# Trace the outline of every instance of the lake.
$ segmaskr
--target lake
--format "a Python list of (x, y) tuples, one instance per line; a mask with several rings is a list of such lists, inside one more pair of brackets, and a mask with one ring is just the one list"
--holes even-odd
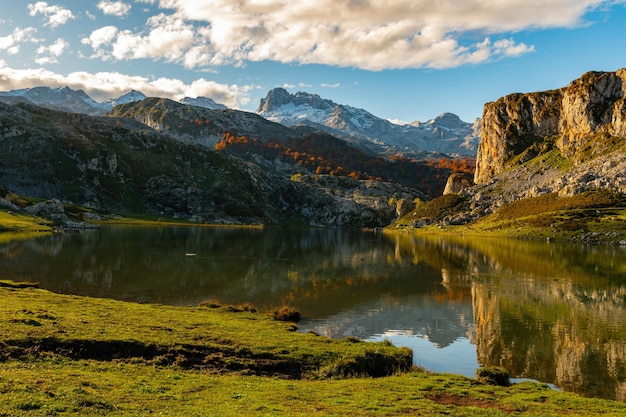
[(58, 234), (0, 245), (0, 279), (39, 282), (42, 287), (57, 292), (140, 302), (191, 306), (206, 301), (233, 304), (251, 303), (263, 311), (286, 305), (295, 306), (304, 315), (298, 329), (337, 338), (354, 336), (367, 340), (389, 339), (396, 345), (412, 347), (415, 364), (430, 370), (474, 376), (479, 365), (501, 365), (517, 378), (530, 378), (587, 396), (626, 401), (626, 248), (475, 238), (375, 234), (371, 232), (313, 229), (247, 228), (149, 227), (112, 226), (73, 234)]

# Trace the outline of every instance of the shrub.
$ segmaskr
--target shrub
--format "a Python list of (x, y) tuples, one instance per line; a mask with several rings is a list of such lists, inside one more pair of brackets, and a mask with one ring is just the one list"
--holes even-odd
[(478, 380), (483, 383), (491, 385), (506, 386), (510, 386), (510, 377), (508, 373), (504, 368), (498, 367), (487, 367), (483, 368), (479, 368), (476, 373)]
[(298, 310), (293, 307), (283, 306), (273, 312), (273, 316), (274, 320), (281, 321), (294, 322), (298, 322), (301, 318), (301, 314)]

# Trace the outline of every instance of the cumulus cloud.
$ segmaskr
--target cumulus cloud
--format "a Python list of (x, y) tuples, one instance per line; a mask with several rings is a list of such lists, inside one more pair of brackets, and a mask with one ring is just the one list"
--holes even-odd
[(33, 36), (37, 33), (37, 29), (30, 27), (26, 28), (15, 28), (11, 34), (0, 38), (0, 50), (6, 50), (9, 55), (14, 55), (20, 52), (20, 45), (24, 43), (29, 42), (36, 43), (41, 41)]
[(118, 29), (114, 26), (106, 26), (96, 30), (92, 32), (88, 38), (82, 38), (81, 43), (91, 46), (94, 50), (99, 51), (101, 45), (105, 45), (109, 43), (114, 39), (118, 32)]
[(48, 46), (40, 46), (36, 52), (38, 56), (35, 60), (36, 64), (42, 65), (50, 63), (57, 63), (59, 58), (64, 52), (67, 47), (69, 47), (69, 43), (62, 39), (57, 39), (54, 43)]
[(75, 18), (71, 10), (63, 8), (62, 6), (54, 5), (50, 5), (46, 2), (38, 2), (33, 4), (28, 4), (29, 16), (35, 16), (41, 13), (47, 20), (44, 26), (56, 27), (64, 24), (68, 21)]
[(134, 0), (141, 3), (157, 4), (171, 15), (162, 14), (151, 19), (144, 30), (139, 32), (123, 31), (111, 42), (107, 50), (102, 44), (96, 53), (117, 59), (160, 58), (181, 63), (189, 68), (201, 66), (241, 65), (248, 61), (271, 60), (286, 63), (310, 63), (378, 70), (394, 68), (446, 68), (527, 54), (534, 51), (534, 47), (515, 40), (515, 33), (521, 30), (576, 26), (583, 24), (586, 13), (605, 6), (621, 3), (625, 0), (562, 0), (551, 2), (543, 0), (465, 0), (436, 2), (431, 0), (327, 0), (305, 1), (264, 0)]
[(113, 1), (101, 0), (97, 6), (105, 15), (111, 15), (119, 17), (123, 17), (127, 16), (130, 11), (132, 6), (121, 1)]
[(190, 97), (207, 96), (232, 108), (242, 108), (250, 102), (250, 92), (261, 87), (251, 85), (221, 84), (201, 78), (190, 83), (186, 83), (179, 79), (171, 78), (163, 78), (153, 79), (142, 76), (135, 76), (114, 72), (100, 72), (96, 73), (82, 72), (75, 72), (65, 75), (42, 68), (26, 69), (15, 69), (8, 66), (4, 61), (0, 60), (0, 91), (7, 91), (15, 89), (30, 88), (43, 85), (54, 87), (68, 86), (74, 89), (82, 89), (93, 98), (100, 101), (119, 96), (133, 89), (140, 91), (149, 96), (169, 98), (178, 100), (186, 96)]
[(181, 63), (188, 68), (199, 67), (200, 63), (209, 59), (210, 52), (203, 36), (206, 34), (205, 29), (198, 30), (190, 23), (175, 15), (167, 15), (162, 13), (148, 19), (145, 31), (141, 33), (135, 33), (130, 30), (119, 30), (113, 26), (100, 28), (92, 32), (89, 37), (81, 40), (83, 44), (90, 45), (94, 51), (94, 55), (109, 59), (123, 60), (132, 59), (163, 59), (169, 62), (176, 62)]

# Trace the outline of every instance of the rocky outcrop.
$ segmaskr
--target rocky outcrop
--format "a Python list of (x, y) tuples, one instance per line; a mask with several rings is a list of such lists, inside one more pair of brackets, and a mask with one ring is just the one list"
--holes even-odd
[[(564, 157), (576, 164), (584, 163), (590, 156), (587, 152), (590, 145), (594, 145), (610, 137), (626, 137), (626, 104), (624, 97), (626, 90), (626, 68), (614, 72), (589, 72), (562, 89), (525, 94), (512, 94), (485, 105), (482, 120), (482, 136), (478, 151), (475, 183), (486, 183), (493, 177), (503, 171), (520, 157), (530, 159), (541, 152), (541, 142), (553, 141)], [(527, 151), (534, 147), (532, 152)]]
[(448, 179), (445, 187), (442, 195), (455, 194), (473, 185), (473, 181), (468, 174), (460, 173), (452, 173)]

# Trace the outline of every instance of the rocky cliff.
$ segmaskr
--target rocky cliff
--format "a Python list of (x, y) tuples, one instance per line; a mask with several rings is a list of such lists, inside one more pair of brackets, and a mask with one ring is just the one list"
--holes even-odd
[[(519, 93), (508, 95), (485, 105), (482, 120), (482, 131), (473, 185), (457, 176), (450, 177), (445, 196), (426, 207), (420, 207), (400, 222), (418, 227), (431, 224), (458, 225), (478, 220), (512, 204), (516, 207), (534, 207), (536, 211), (522, 215), (513, 208), (508, 216), (512, 223), (507, 223), (513, 234), (521, 224), (550, 229), (555, 236), (561, 233), (574, 236), (574, 230), (581, 230), (579, 238), (586, 241), (584, 233), (596, 219), (589, 213), (577, 223), (567, 223), (567, 216), (559, 217), (557, 206), (548, 205), (538, 209), (537, 200), (526, 200), (533, 197), (565, 204), (564, 198), (571, 198), (569, 210), (595, 207), (594, 213), (600, 213), (597, 208), (622, 205), (626, 191), (626, 68), (613, 72), (588, 72), (562, 89), (523, 94)], [(611, 228), (599, 228), (609, 242), (626, 242), (623, 235), (615, 235), (615, 230), (624, 230), (623, 223), (608, 215), (603, 221), (610, 222), (617, 221)], [(516, 217), (536, 216), (533, 221)], [(497, 229), (505, 228), (504, 224), (498, 224)], [(591, 195), (612, 197), (591, 197)]]
[(626, 136), (626, 104), (624, 97), (626, 90), (626, 69), (621, 69), (615, 72), (589, 72), (562, 89), (525, 94), (512, 94), (485, 105), (482, 120), (482, 136), (478, 151), (475, 182), (479, 184), (487, 182), (493, 177), (518, 162), (524, 162), (555, 146), (566, 159), (577, 165), (587, 162), (612, 145), (611, 138)]

